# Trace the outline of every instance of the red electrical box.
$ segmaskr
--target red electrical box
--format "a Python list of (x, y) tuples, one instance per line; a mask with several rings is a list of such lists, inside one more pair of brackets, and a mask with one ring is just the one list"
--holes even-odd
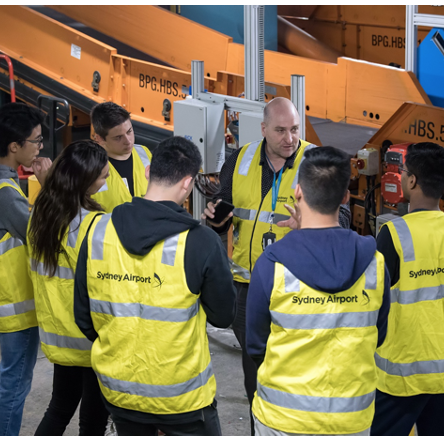
[(401, 184), (401, 175), (398, 167), (404, 168), (405, 157), (407, 153), (407, 148), (411, 143), (402, 143), (404, 144), (393, 145), (389, 147), (385, 155), (386, 168), (386, 172), (381, 179), (381, 193), (385, 203), (393, 205), (406, 201), (403, 196)]

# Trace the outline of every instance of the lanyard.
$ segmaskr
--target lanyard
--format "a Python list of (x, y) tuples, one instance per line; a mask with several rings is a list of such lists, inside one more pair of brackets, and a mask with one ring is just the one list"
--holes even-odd
[(273, 171), (273, 175), (272, 196), (272, 212), (274, 213), (277, 203), (278, 194), (280, 186), (284, 167), (281, 168), (277, 181), (276, 180), (276, 172), (273, 165), (272, 164), (269, 160), (267, 156), (265, 155), (268, 162)]

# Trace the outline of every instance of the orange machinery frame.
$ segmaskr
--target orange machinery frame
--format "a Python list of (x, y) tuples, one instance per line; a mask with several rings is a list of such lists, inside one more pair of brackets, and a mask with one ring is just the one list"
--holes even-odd
[[(406, 100), (430, 105), (430, 101), (414, 75), (403, 70), (353, 59), (339, 58), (335, 64), (265, 50), (265, 71), (264, 76), (266, 82), (289, 85), (292, 74), (306, 75), (306, 113), (311, 116), (380, 128)], [(111, 35), (118, 40), (187, 72), (191, 69), (191, 60), (203, 60), (205, 64), (205, 72), (208, 79), (217, 80), (217, 73), (225, 71), (243, 76), (244, 72), (244, 45), (232, 43), (232, 38), (219, 33), (164, 9), (154, 6), (68, 6), (50, 6), (56, 10), (107, 35)]]
[[(338, 51), (344, 56), (384, 64), (395, 63), (404, 68), (405, 62), (405, 27), (406, 9), (405, 5), (313, 5), (309, 6), (289, 5), (278, 6), (278, 14), (332, 49)], [(444, 15), (444, 6), (435, 6), (419, 5), (419, 12), (425, 14), (437, 14)], [(418, 44), (424, 39), (431, 28), (420, 26), (418, 30)], [(285, 48), (281, 49), (286, 52)]]
[[(0, 51), (80, 94), (98, 103), (105, 101), (114, 101), (128, 110), (137, 121), (168, 130), (174, 131), (174, 101), (185, 99), (191, 84), (191, 72), (184, 71), (119, 55), (116, 49), (107, 45), (28, 8), (17, 6), (0, 6), (4, 25), (0, 29)], [(205, 78), (205, 88), (212, 92), (236, 96), (243, 92), (244, 82), (243, 76), (225, 71), (217, 71), (214, 78)], [(267, 81), (266, 86), (274, 92), (266, 95), (266, 102), (277, 96), (290, 97), (290, 86)], [(89, 124), (89, 117), (75, 108), (72, 113), (76, 118), (71, 118), (71, 124)], [(307, 119), (307, 138), (314, 143), (321, 143)], [(163, 103), (166, 98), (172, 103), (169, 121), (162, 115)], [(27, 81), (16, 76), (16, 80), (43, 94), (49, 94), (41, 87), (36, 87), (31, 81)], [(96, 70), (100, 73), (101, 79), (98, 92), (92, 86), (93, 74)]]
[[(381, 183), (381, 178), (385, 171), (384, 163), (381, 157), (381, 150), (383, 146), (395, 145), (408, 142), (412, 143), (433, 142), (444, 146), (444, 108), (421, 104), (406, 102), (399, 108), (389, 120), (367, 143), (363, 148), (373, 148), (379, 151), (380, 168), (374, 182)], [(357, 158), (352, 158), (351, 162), (352, 180), (351, 180), (353, 224), (361, 234), (370, 234), (369, 226), (364, 224), (365, 214), (363, 203), (368, 190), (367, 177), (358, 173)], [(397, 212), (397, 206), (385, 205), (381, 198), (381, 188), (375, 190), (376, 210), (375, 217), (384, 212)], [(444, 200), (440, 200), (440, 209), (444, 212)]]

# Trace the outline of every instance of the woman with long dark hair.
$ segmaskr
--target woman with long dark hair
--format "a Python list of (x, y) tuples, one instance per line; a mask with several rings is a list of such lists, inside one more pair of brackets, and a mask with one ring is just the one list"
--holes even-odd
[(90, 356), (92, 343), (85, 337), (75, 323), (73, 308), (74, 278), (77, 260), (81, 244), (95, 216), (103, 211), (100, 205), (90, 197), (100, 189), (108, 176), (108, 158), (105, 150), (93, 141), (85, 140), (72, 143), (64, 149), (54, 162), (35, 203), (28, 227), (28, 240), (32, 281), (34, 289), (36, 310), (42, 349), (50, 362), (54, 363), (53, 389), (51, 401), (35, 435), (62, 435), (73, 416), (80, 401), (80, 435), (104, 435), (108, 414), (101, 399), (100, 391), (96, 375), (92, 369)]

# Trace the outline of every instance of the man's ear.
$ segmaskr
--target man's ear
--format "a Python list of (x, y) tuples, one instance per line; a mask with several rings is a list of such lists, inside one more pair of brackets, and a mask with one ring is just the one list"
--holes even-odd
[(261, 133), (264, 138), (265, 136), (265, 123), (263, 122), (261, 122)]
[(94, 135), (94, 141), (104, 148), (105, 150), (106, 148), (106, 141), (101, 136), (96, 133)]
[(194, 177), (188, 176), (183, 179), (183, 188), (187, 190), (189, 189), (191, 182), (192, 184), (193, 178)]
[(417, 185), (417, 179), (415, 175), (413, 174), (411, 174), (408, 178), (408, 184), (410, 189), (414, 189)]
[(19, 146), (20, 145), (16, 143), (18, 142), (11, 142), (8, 146), (8, 150), (13, 153), (15, 154), (18, 150)]
[(299, 183), (298, 185), (297, 183), (294, 194), (296, 200), (298, 200), (303, 196), (302, 189)]
[(148, 181), (149, 181), (150, 173), (150, 165), (147, 165), (145, 169), (145, 176)]
[(345, 205), (350, 199), (350, 190), (347, 190), (347, 191), (343, 198), (341, 202), (342, 205)]

